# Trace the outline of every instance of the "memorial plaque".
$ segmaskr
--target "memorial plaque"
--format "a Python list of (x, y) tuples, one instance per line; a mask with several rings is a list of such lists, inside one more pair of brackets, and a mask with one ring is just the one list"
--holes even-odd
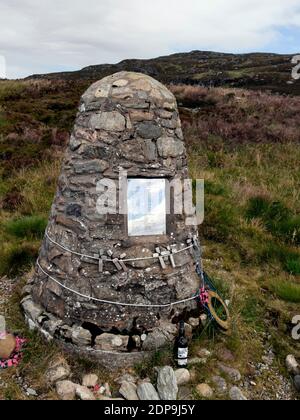
[(166, 184), (165, 179), (128, 179), (127, 199), (128, 219), (128, 236), (141, 236), (164, 235), (166, 234)]

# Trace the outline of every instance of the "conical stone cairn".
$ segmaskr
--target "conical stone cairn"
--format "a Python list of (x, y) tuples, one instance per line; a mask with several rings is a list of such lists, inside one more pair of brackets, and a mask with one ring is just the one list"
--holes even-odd
[(130, 72), (122, 72), (107, 77), (93, 84), (82, 96), (73, 132), (65, 156), (47, 228), (34, 275), (26, 289), (28, 293), (22, 302), (26, 318), (30, 326), (39, 330), (49, 339), (59, 340), (67, 350), (95, 358), (106, 366), (115, 367), (134, 364), (155, 350), (171, 343), (177, 333), (177, 321), (183, 313), (188, 315), (197, 309), (197, 303), (193, 297), (199, 288), (199, 279), (195, 272), (194, 250), (197, 242), (195, 226), (187, 222), (191, 217), (183, 211), (175, 213), (172, 203), (183, 190), (169, 187), (171, 183), (188, 179), (186, 151), (175, 97), (167, 88), (149, 76)]

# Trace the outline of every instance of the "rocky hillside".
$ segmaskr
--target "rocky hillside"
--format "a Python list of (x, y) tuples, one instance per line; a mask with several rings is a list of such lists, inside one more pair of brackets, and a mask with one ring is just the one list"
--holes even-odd
[[(287, 84), (291, 70), (290, 57), (270, 55), (235, 56), (206, 53), (193, 53), (143, 62), (128, 61), (115, 66), (96, 66), (79, 72), (31, 78), (24, 81), (0, 81), (0, 313), (5, 313), (9, 329), (28, 339), (21, 366), (0, 372), (0, 399), (62, 399), (61, 387), (50, 383), (46, 373), (65, 356), (70, 366), (66, 378), (72, 372), (70, 388), (82, 397), (82, 388), (78, 388), (86, 374), (95, 373), (103, 393), (108, 392), (104, 385), (109, 382), (113, 397), (125, 396), (126, 388), (107, 372), (92, 364), (63, 355), (54, 343), (49, 344), (27, 329), (19, 306), (25, 282), (36, 259), (55, 192), (63, 154), (73, 125), (80, 96), (92, 81), (123, 67), (141, 71), (141, 67), (158, 78), (173, 82), (171, 87), (181, 105), (180, 111), (189, 158), (190, 173), (193, 178), (204, 179), (206, 196), (205, 221), (200, 229), (205, 268), (229, 303), (232, 316), (232, 334), (224, 337), (207, 327), (191, 342), (188, 380), (178, 394), (178, 399), (224, 399), (245, 397), (249, 399), (298, 399), (300, 387), (290, 366), (286, 369), (286, 355), (293, 355), (300, 361), (300, 342), (292, 339), (293, 317), (299, 313), (300, 293), (300, 242), (299, 149), (300, 98), (296, 96), (300, 83)], [(260, 85), (252, 76), (245, 85), (254, 89), (236, 89), (223, 79), (226, 88), (195, 86), (195, 74), (201, 74), (201, 60), (204, 74), (209, 74), (208, 68), (225, 73), (236, 71), (235, 86), (245, 80), (235, 68), (259, 70), (260, 78), (265, 74), (265, 83)], [(132, 373), (131, 390), (145, 381), (157, 384), (155, 367), (174, 366), (172, 351), (157, 353), (150, 364), (138, 366)], [(294, 94), (294, 97), (260, 92), (263, 88)], [(212, 85), (213, 77), (204, 83)], [(187, 80), (191, 85), (182, 85)]]
[(250, 89), (257, 89), (296, 95), (300, 95), (300, 84), (292, 81), (292, 55), (283, 55), (263, 53), (241, 54), (231, 54), (197, 51), (193, 51), (189, 53), (180, 53), (148, 60), (126, 60), (116, 64), (93, 65), (74, 72), (57, 73), (46, 75), (36, 75), (29, 78), (47, 78), (80, 79), (97, 80), (112, 73), (125, 70), (145, 73), (167, 84), (181, 84), (200, 85), (208, 87), (238, 87)]

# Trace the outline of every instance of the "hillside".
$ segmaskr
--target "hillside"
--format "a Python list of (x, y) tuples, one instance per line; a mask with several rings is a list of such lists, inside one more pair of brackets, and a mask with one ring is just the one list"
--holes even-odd
[(31, 76), (30, 78), (52, 78), (97, 80), (107, 75), (123, 70), (134, 71), (145, 73), (157, 79), (166, 84), (179, 84), (200, 85), (208, 87), (235, 87), (251, 89), (269, 90), (273, 92), (300, 95), (300, 83), (291, 83), (292, 55), (283, 55), (263, 53), (241, 54), (229, 54), (210, 52), (194, 51), (189, 53), (180, 53), (148, 60), (126, 60), (116, 64), (93, 65), (74, 72), (59, 73)]
[[(195, 392), (198, 383), (210, 381), (212, 373), (218, 374), (217, 364), (220, 352), (232, 355), (232, 365), (241, 372), (243, 379), (240, 386), (248, 399), (298, 399), (292, 385), (292, 379), (285, 367), (285, 357), (291, 353), (300, 358), (300, 343), (291, 338), (292, 318), (299, 313), (300, 293), (300, 198), (299, 194), (300, 126), (300, 81), (287, 85), (291, 57), (261, 54), (244, 56), (194, 52), (190, 54), (145, 61), (127, 61), (115, 66), (95, 66), (73, 73), (32, 77), (24, 81), (0, 81), (0, 312), (5, 311), (9, 327), (29, 339), (24, 359), (19, 368), (1, 372), (0, 399), (49, 399), (58, 397), (45, 380), (45, 371), (52, 360), (61, 356), (61, 350), (53, 344), (49, 345), (26, 328), (19, 306), (23, 287), (37, 256), (55, 191), (62, 158), (73, 125), (80, 96), (92, 81), (106, 74), (123, 68), (142, 69), (159, 78), (172, 83), (171, 89), (178, 99), (192, 178), (205, 178), (206, 204), (205, 220), (199, 231), (204, 251), (204, 266), (229, 302), (233, 323), (231, 336), (216, 335), (206, 329), (195, 339), (191, 349), (191, 357), (197, 357), (203, 348), (209, 349), (211, 356), (202, 364), (190, 367), (192, 380), (186, 391), (189, 397), (199, 398)], [(244, 76), (221, 82), (222, 87), (195, 86), (195, 74), (201, 74), (200, 56), (206, 73), (209, 65), (216, 73), (222, 61), (224, 72), (254, 68), (266, 76), (261, 86), (254, 77)], [(118, 392), (114, 380), (107, 372), (84, 361), (67, 357), (76, 380), (93, 369)], [(154, 366), (173, 364), (171, 352), (157, 354), (151, 364), (137, 367), (136, 372), (142, 377), (154, 378)], [(245, 86), (253, 89), (231, 88), (229, 83), (241, 83), (247, 79)], [(36, 389), (37, 396), (27, 395), (25, 386)], [(294, 93), (294, 96), (275, 95), (264, 90), (277, 92)], [(217, 84), (216, 79), (207, 77), (207, 84)], [(215, 399), (224, 399), (224, 395), (216, 393)]]

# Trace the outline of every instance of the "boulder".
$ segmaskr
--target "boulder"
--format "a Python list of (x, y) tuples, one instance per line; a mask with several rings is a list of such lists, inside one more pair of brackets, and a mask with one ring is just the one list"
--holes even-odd
[(34, 321), (36, 321), (39, 317), (42, 314), (43, 310), (41, 306), (33, 302), (33, 300), (29, 298), (30, 299), (27, 298), (22, 301), (22, 306), (25, 313), (28, 317), (30, 319)]
[(230, 390), (229, 395), (231, 400), (236, 401), (246, 401), (247, 399), (242, 392), (238, 387), (232, 387)]
[(144, 383), (142, 383), (138, 385), (137, 390), (137, 394), (140, 400), (144, 401), (149, 400), (151, 401), (160, 400), (159, 396), (157, 392), (152, 384), (148, 382)]
[(223, 378), (219, 376), (213, 376), (211, 380), (216, 390), (219, 394), (225, 394), (227, 391), (227, 384), (224, 378)]
[(288, 355), (286, 359), (286, 366), (289, 373), (295, 375), (299, 375), (300, 373), (300, 366), (296, 359), (293, 355)]
[(112, 334), (105, 333), (101, 335), (96, 337), (95, 346), (96, 350), (111, 351), (126, 351), (127, 349), (128, 344), (129, 340), (129, 336), (116, 335)]
[(159, 155), (164, 158), (176, 158), (184, 154), (185, 150), (185, 148), (183, 142), (179, 140), (175, 140), (174, 138), (170, 137), (162, 137), (157, 140), (157, 146)]
[(62, 358), (59, 358), (50, 363), (49, 367), (45, 374), (47, 382), (51, 384), (55, 384), (57, 382), (62, 381), (66, 379), (71, 375), (71, 371), (70, 367), (66, 361), (66, 360)]
[(196, 390), (200, 397), (205, 398), (212, 398), (214, 394), (212, 388), (208, 385), (204, 383), (197, 385)]
[(75, 399), (76, 391), (76, 384), (73, 383), (73, 382), (66, 380), (64, 381), (60, 381), (56, 383), (56, 391), (58, 395), (61, 400), (73, 400)]
[(176, 400), (177, 398), (178, 390), (177, 381), (174, 370), (171, 367), (167, 366), (159, 370), (157, 382), (157, 387), (159, 395), (161, 400)]
[(177, 383), (178, 386), (183, 385), (184, 385), (190, 382), (191, 378), (190, 372), (186, 369), (179, 369), (175, 371), (175, 375)]
[(148, 334), (146, 339), (143, 344), (143, 350), (147, 351), (151, 351), (156, 350), (160, 348), (165, 347), (168, 343), (169, 342), (166, 336), (160, 329), (161, 328), (155, 328), (152, 332)]
[(133, 401), (135, 400), (139, 400), (139, 398), (137, 394), (137, 387), (134, 383), (125, 381), (123, 381), (120, 389), (119, 392), (125, 399), (125, 400), (129, 400)]
[(74, 327), (72, 333), (72, 343), (80, 347), (87, 347), (91, 345), (92, 337), (91, 332), (81, 327)]
[(240, 382), (242, 378), (241, 374), (240, 373), (237, 369), (232, 368), (222, 364), (223, 363), (218, 363), (218, 367), (220, 371), (226, 375), (234, 382)]
[(89, 388), (79, 385), (76, 385), (76, 395), (80, 400), (87, 401), (91, 401), (96, 400), (95, 396), (94, 395), (89, 389)]

